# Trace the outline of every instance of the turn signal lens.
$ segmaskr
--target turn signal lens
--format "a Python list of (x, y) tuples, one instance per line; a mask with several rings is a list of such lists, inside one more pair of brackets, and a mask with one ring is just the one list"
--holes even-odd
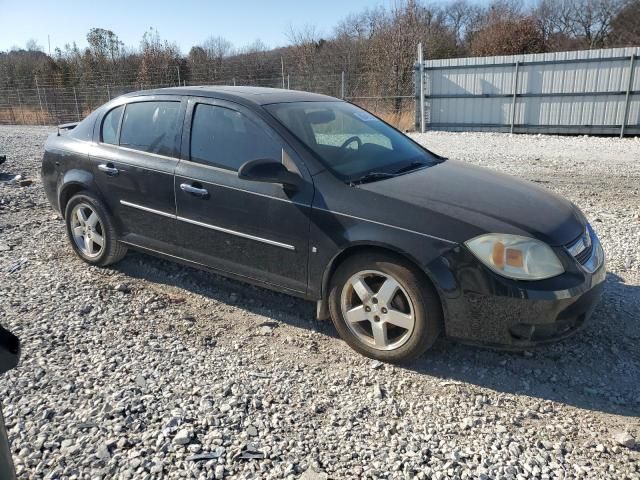
[(531, 238), (516, 235), (504, 234), (486, 234), (467, 241), (465, 244), (478, 259), (495, 272), (506, 277), (524, 280), (539, 280), (549, 278), (563, 273), (564, 269), (557, 256), (547, 244)]

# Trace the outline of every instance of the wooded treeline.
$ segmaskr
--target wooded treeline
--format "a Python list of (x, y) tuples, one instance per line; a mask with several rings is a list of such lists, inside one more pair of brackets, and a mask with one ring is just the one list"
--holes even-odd
[(496, 0), (483, 7), (467, 0), (433, 3), (417, 0), (401, 0), (391, 6), (368, 9), (343, 18), (329, 35), (322, 36), (313, 25), (290, 29), (288, 46), (270, 49), (260, 41), (238, 48), (214, 34), (184, 55), (176, 44), (162, 38), (159, 31), (152, 29), (145, 32), (139, 46), (125, 46), (115, 32), (95, 27), (87, 35), (87, 46), (81, 49), (74, 43), (48, 55), (32, 40), (27, 46), (0, 53), (0, 92), (16, 89), (79, 88), (88, 99), (87, 88), (91, 87), (110, 97), (123, 92), (143, 88), (181, 84), (225, 84), (279, 86), (315, 91), (341, 96), (344, 76), (345, 97), (397, 97), (393, 109), (400, 109), (403, 101), (400, 97), (413, 95), (412, 71), (418, 42), (423, 42), (426, 58), (440, 58), (515, 54), (640, 45), (640, 0), (539, 0), (526, 8), (520, 0)]

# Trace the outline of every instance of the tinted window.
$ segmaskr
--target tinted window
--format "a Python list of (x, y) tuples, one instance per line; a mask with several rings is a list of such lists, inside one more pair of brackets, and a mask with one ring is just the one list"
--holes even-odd
[(75, 138), (79, 140), (87, 141), (91, 141), (93, 137), (93, 131), (95, 123), (97, 116), (97, 111), (94, 111), (87, 117), (83, 120), (73, 129), (68, 133), (69, 136)]
[(101, 138), (103, 143), (118, 145), (118, 130), (122, 114), (124, 110), (124, 106), (120, 106), (107, 113), (103, 120)]
[(139, 102), (126, 105), (120, 136), (120, 145), (126, 147), (147, 152), (170, 156), (176, 156), (177, 137), (179, 130), (179, 118), (180, 102)]
[(191, 145), (190, 158), (194, 161), (236, 171), (245, 161), (262, 158), (281, 159), (281, 146), (255, 123), (248, 119), (245, 115), (230, 109), (204, 104), (197, 104), (194, 113), (191, 132)]

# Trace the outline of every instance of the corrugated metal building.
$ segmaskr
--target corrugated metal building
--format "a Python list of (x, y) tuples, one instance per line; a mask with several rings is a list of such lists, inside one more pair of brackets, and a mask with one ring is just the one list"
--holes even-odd
[(499, 131), (523, 133), (621, 134), (640, 135), (640, 47), (521, 55), (431, 60), (424, 61), (425, 129), (452, 130)]

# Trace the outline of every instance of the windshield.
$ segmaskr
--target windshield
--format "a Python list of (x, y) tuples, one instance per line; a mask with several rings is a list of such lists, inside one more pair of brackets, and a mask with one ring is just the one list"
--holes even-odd
[(440, 159), (423, 148), (367, 111), (349, 103), (328, 101), (330, 102), (297, 102), (266, 105), (267, 110), (320, 158), (323, 163), (335, 174), (343, 180), (350, 182), (365, 181), (374, 181), (422, 167), (438, 163)]

